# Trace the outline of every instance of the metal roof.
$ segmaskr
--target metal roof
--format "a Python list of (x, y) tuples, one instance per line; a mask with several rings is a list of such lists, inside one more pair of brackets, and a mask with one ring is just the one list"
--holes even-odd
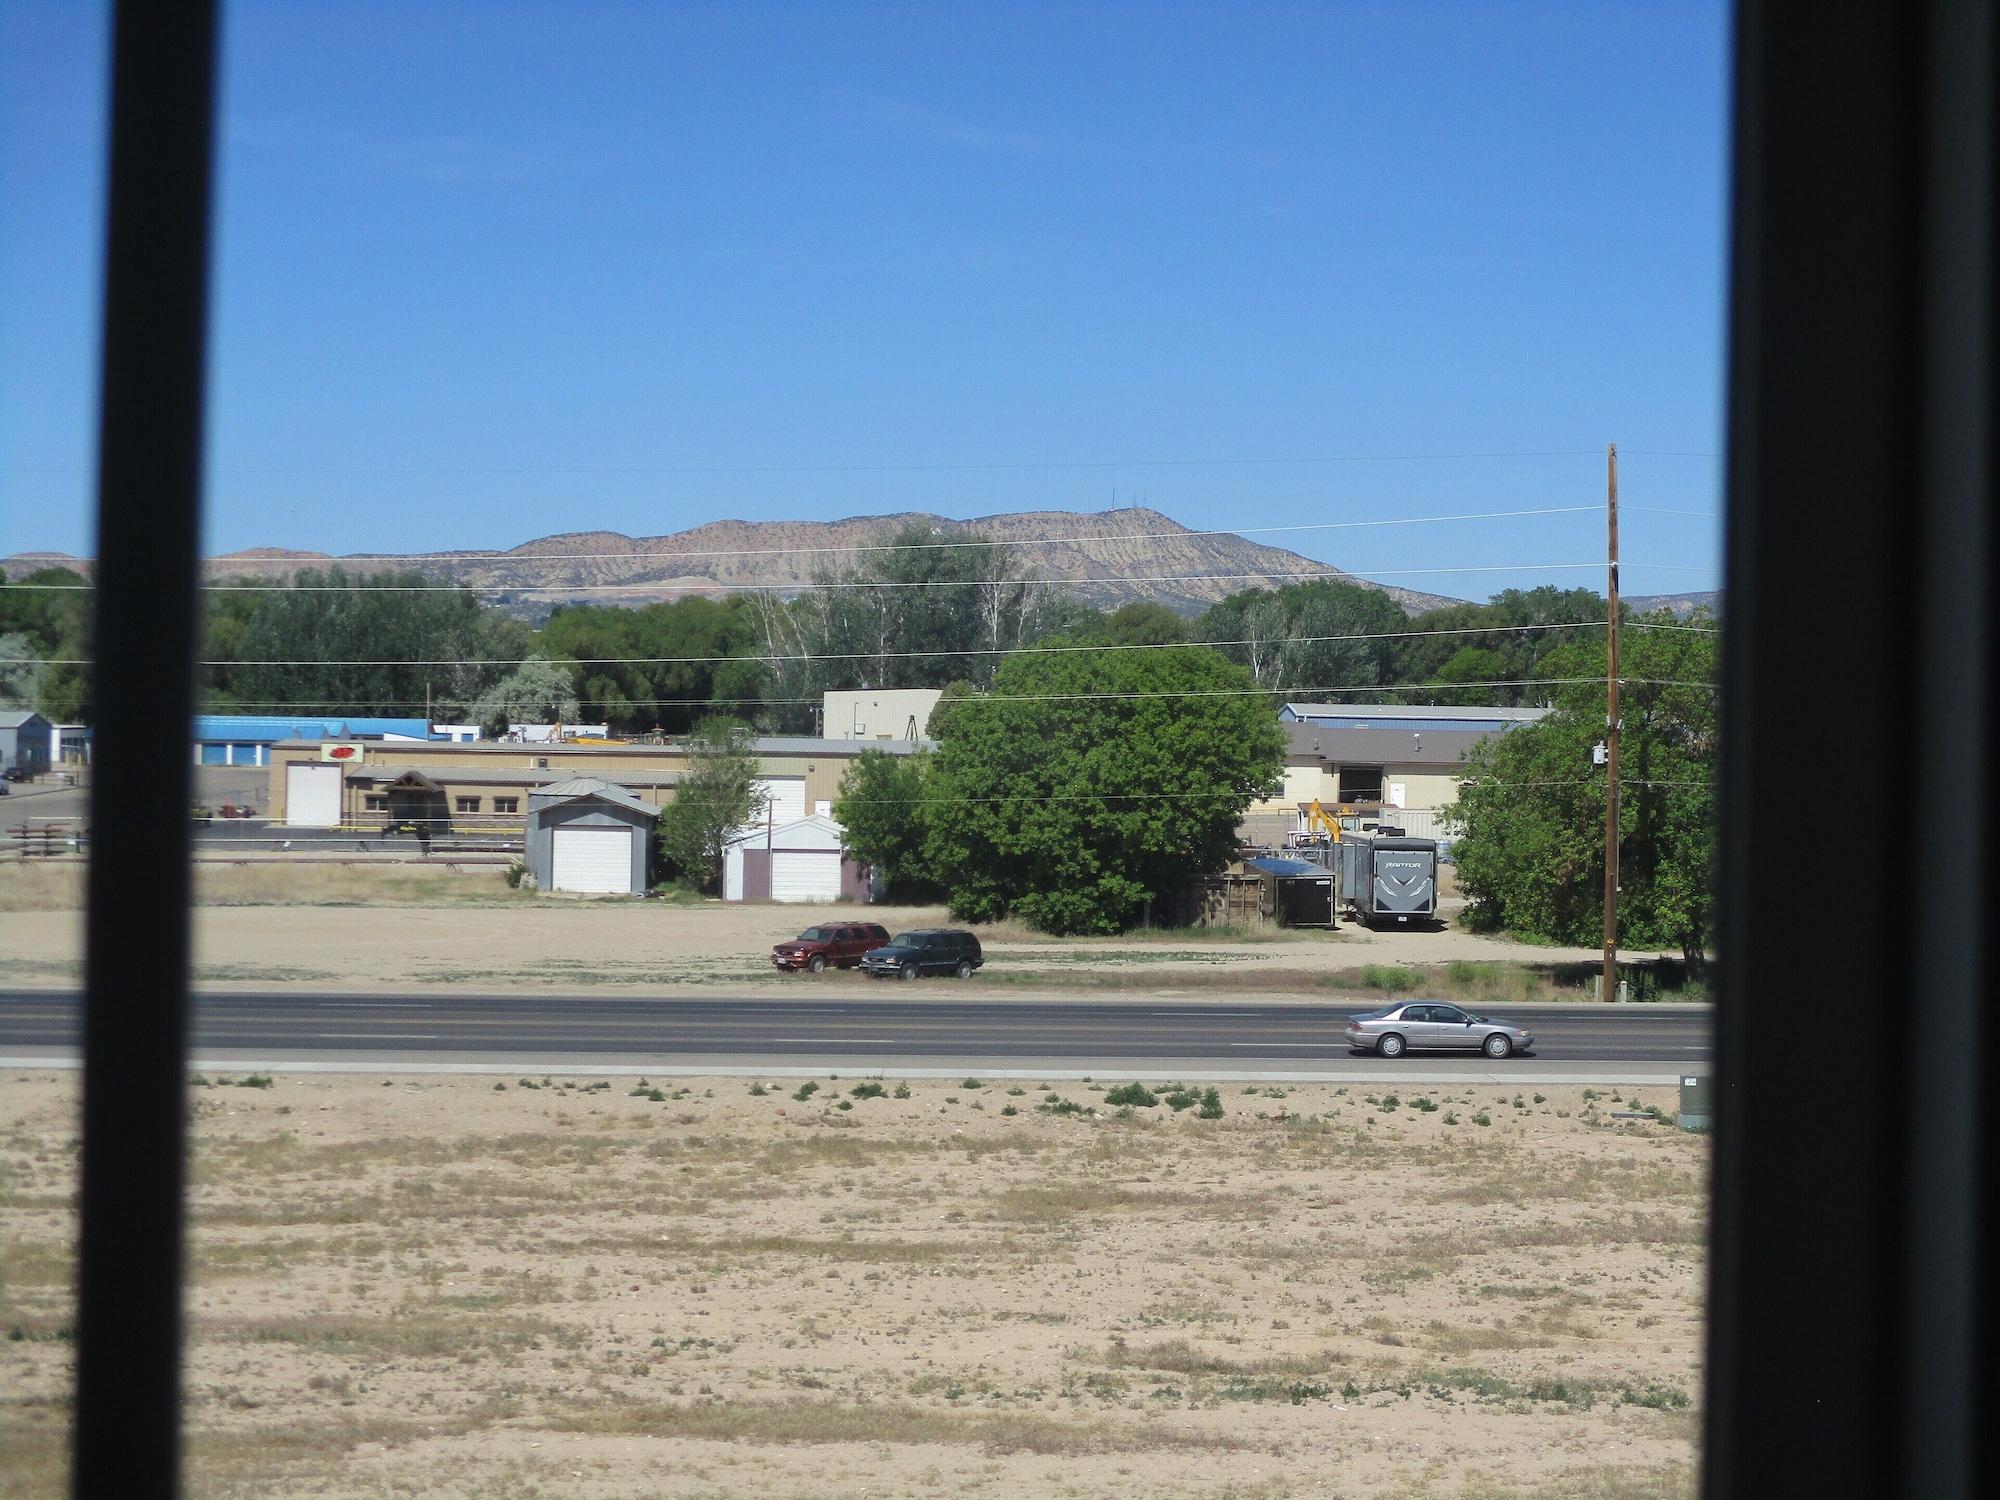
[(530, 796), (530, 811), (566, 802), (594, 798), (610, 802), (655, 818), (660, 815), (660, 809), (645, 802), (624, 787), (595, 776), (573, 776), (536, 789)]
[(1549, 712), (1546, 708), (1388, 704), (1340, 704), (1289, 702), (1280, 707), (1280, 722), (1310, 722), (1337, 728), (1376, 728), (1480, 731), (1509, 728), (1539, 720)]
[(9, 710), (0, 712), (0, 728), (16, 729), (25, 726), (30, 720), (41, 719), (44, 723), (49, 722), (33, 710)]
[(197, 715), (194, 720), (194, 737), (197, 741), (246, 742), (275, 742), (293, 739), (315, 741), (327, 738), (402, 736), (413, 740), (429, 741), (432, 729), (428, 720), (412, 718), (344, 717), (240, 715)]
[(810, 814), (768, 828), (763, 825), (754, 825), (731, 834), (726, 841), (727, 845), (750, 845), (767, 838), (775, 840), (801, 827), (811, 827), (831, 834), (839, 845), (844, 847), (845, 831), (843, 826), (830, 817), (819, 814)]
[(347, 733), (344, 720), (307, 717), (299, 718), (240, 715), (199, 715), (194, 718), (193, 739), (205, 742), (279, 742), (297, 740), (316, 744), (322, 739), (343, 737)]
[[(471, 766), (432, 763), (420, 768), (366, 764), (350, 769), (349, 776), (353, 781), (391, 782), (415, 769), (441, 784), (532, 787), (537, 795), (551, 787), (568, 782), (600, 778), (580, 777), (568, 770), (525, 767)], [(622, 771), (606, 785), (651, 788), (676, 786), (682, 775), (678, 771)]]
[[(472, 753), (484, 756), (593, 756), (607, 754), (619, 756), (670, 756), (684, 759), (687, 748), (684, 740), (662, 745), (622, 742), (610, 745), (563, 742), (545, 744), (530, 742), (462, 742), (432, 741), (438, 751), (449, 754)], [(852, 756), (869, 749), (895, 755), (905, 755), (935, 747), (931, 741), (833, 739), (801, 736), (764, 736), (750, 741), (754, 753), (778, 756)], [(323, 734), (312, 726), (319, 721), (285, 721), (278, 721), (298, 731), (278, 743), (277, 748), (314, 748), (324, 737), (340, 737), (336, 734)], [(326, 721), (336, 728), (345, 721)]]
[(1378, 728), (1356, 729), (1305, 723), (1285, 723), (1289, 754), (1295, 758), (1314, 757), (1329, 764), (1456, 767), (1467, 751), (1501, 732), (1499, 727), (1477, 731), (1443, 731)]
[(1278, 857), (1267, 856), (1247, 859), (1243, 862), (1247, 869), (1255, 869), (1282, 879), (1307, 878), (1330, 879), (1332, 872), (1326, 867), (1312, 862)]
[(877, 750), (894, 755), (906, 755), (935, 747), (932, 741), (911, 741), (900, 739), (837, 739), (800, 736), (764, 736), (753, 740), (754, 750), (764, 755), (851, 755), (868, 750)]

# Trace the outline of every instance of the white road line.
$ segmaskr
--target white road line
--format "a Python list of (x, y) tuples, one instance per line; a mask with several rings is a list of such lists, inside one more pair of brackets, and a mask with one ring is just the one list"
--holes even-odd
[(400, 1032), (396, 1033), (315, 1033), (315, 1039), (368, 1039), (401, 1040), (436, 1039), (439, 1034), (430, 1034)]
[(424, 1009), (433, 1008), (430, 1002), (342, 1002), (331, 1008), (378, 1009)]
[(1339, 1048), (1343, 1050), (1351, 1050), (1346, 1042), (1230, 1042), (1230, 1046), (1238, 1048), (1252, 1048), (1285, 1050), (1295, 1048)]
[(841, 1036), (837, 1037), (778, 1037), (769, 1039), (775, 1044), (840, 1044), (860, 1042), (896, 1044), (901, 1045), (904, 1039), (892, 1037)]

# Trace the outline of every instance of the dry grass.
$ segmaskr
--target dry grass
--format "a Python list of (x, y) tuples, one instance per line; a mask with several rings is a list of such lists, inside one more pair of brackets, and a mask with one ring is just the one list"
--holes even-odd
[[(189, 1492), (214, 1496), (436, 1494), (503, 1500), (614, 1500), (672, 1473), (676, 1495), (1046, 1494), (1071, 1496), (1681, 1494), (1693, 1480), (1707, 1143), (1650, 1120), (1615, 1125), (1575, 1089), (1518, 1110), (1470, 1088), (1438, 1096), (1462, 1123), (1326, 1085), (1225, 1089), (1221, 1122), (1157, 1111), (1039, 1114), (1036, 1092), (919, 1082), (907, 1098), (851, 1098), (851, 1082), (826, 1080), (807, 1102), (739, 1080), (677, 1080), (662, 1102), (576, 1080), (282, 1078), (270, 1090), (194, 1089)], [(23, 1073), (0, 1094), (0, 1496), (60, 1495), (70, 1333), (74, 1080)]]
[[(491, 866), (435, 867), (288, 864), (273, 860), (244, 865), (202, 862), (196, 865), (196, 904), (208, 906), (362, 906), (457, 907), (472, 905), (526, 905), (535, 894), (506, 886), (503, 868)], [(84, 903), (86, 874), (83, 865), (19, 862), (0, 865), (0, 911), (32, 912), (80, 909)]]
[(1232, 1452), (1245, 1445), (1223, 1433), (1192, 1433), (1155, 1422), (1136, 1424), (1055, 1420), (1030, 1413), (987, 1414), (883, 1402), (849, 1407), (820, 1399), (712, 1404), (639, 1404), (586, 1410), (557, 1416), (550, 1425), (560, 1431), (783, 1445), (833, 1443), (975, 1445), (990, 1454), (1092, 1455), (1189, 1449)]

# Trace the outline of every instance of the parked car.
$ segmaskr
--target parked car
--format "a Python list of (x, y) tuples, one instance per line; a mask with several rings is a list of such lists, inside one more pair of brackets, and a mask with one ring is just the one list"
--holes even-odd
[(811, 927), (800, 933), (797, 938), (774, 946), (771, 957), (774, 967), (786, 971), (804, 970), (817, 973), (830, 966), (844, 968), (856, 966), (867, 952), (888, 942), (889, 935), (883, 926), (872, 923), (842, 923)]
[(915, 981), (922, 973), (953, 974), (960, 979), (969, 978), (984, 962), (981, 946), (975, 934), (960, 930), (933, 929), (902, 933), (887, 945), (870, 950), (861, 959), (862, 971), (880, 977), (895, 976), (907, 981)]
[(32, 773), (22, 767), (17, 766), (6, 768), (0, 775), (8, 783), (20, 782), (24, 783), (33, 779)]
[(1479, 1050), (1495, 1060), (1532, 1049), (1534, 1034), (1526, 1029), (1475, 1015), (1450, 1004), (1432, 1001), (1416, 1001), (1393, 1005), (1349, 1018), (1345, 1033), (1349, 1047), (1357, 1052), (1372, 1051), (1386, 1058), (1397, 1058), (1409, 1050)]

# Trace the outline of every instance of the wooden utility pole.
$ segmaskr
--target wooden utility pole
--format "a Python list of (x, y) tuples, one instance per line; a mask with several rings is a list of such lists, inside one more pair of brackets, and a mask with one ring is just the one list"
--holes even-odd
[(1607, 1003), (1617, 1000), (1617, 906), (1619, 851), (1619, 787), (1620, 741), (1618, 489), (1617, 450), (1615, 442), (1607, 447), (1608, 593), (1606, 762), (1607, 775), (1603, 911), (1603, 951), (1602, 998)]

